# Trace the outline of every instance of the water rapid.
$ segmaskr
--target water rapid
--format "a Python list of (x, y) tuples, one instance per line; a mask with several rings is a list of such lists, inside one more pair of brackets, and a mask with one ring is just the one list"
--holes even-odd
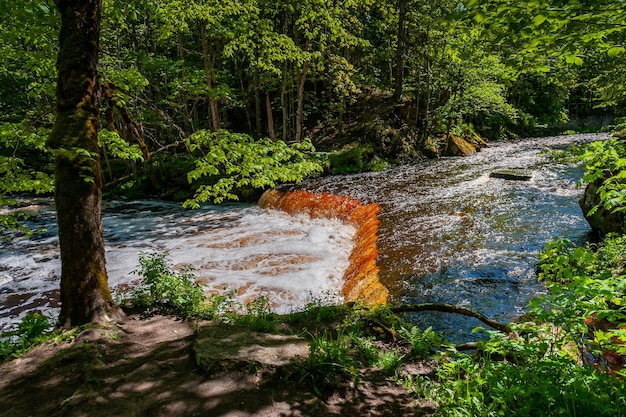
[[(235, 204), (219, 206), (208, 205), (198, 210), (184, 210), (179, 204), (147, 200), (143, 201), (110, 201), (103, 204), (103, 227), (106, 245), (106, 256), (109, 285), (113, 290), (138, 283), (139, 276), (132, 273), (138, 266), (139, 254), (143, 252), (168, 253), (175, 268), (190, 266), (200, 282), (206, 285), (206, 292), (234, 292), (235, 300), (244, 303), (261, 295), (267, 297), (275, 311), (284, 313), (303, 308), (309, 302), (322, 299), (326, 302), (341, 302), (342, 279), (353, 245), (354, 227), (336, 219), (314, 218), (304, 215), (291, 216), (277, 210), (264, 210), (252, 205)], [(29, 225), (32, 229), (43, 228), (47, 231), (29, 239), (17, 239), (10, 242), (0, 242), (0, 331), (9, 329), (28, 311), (39, 311), (51, 317), (58, 316), (60, 264), (55, 213), (50, 200), (31, 201), (30, 210), (39, 214)]]

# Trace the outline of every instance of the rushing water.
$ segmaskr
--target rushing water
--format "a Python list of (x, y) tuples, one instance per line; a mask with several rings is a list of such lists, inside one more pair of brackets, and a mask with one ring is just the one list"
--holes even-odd
[[(354, 228), (334, 219), (312, 219), (305, 216), (293, 217), (279, 211), (266, 211), (250, 205), (207, 206), (195, 211), (184, 210), (177, 204), (158, 201), (110, 201), (103, 205), (103, 229), (105, 234), (107, 267), (110, 287), (114, 289), (136, 283), (139, 277), (131, 272), (138, 268), (138, 257), (143, 252), (168, 253), (175, 267), (192, 266), (199, 281), (206, 285), (207, 292), (238, 292), (234, 296), (235, 300), (245, 302), (261, 295), (269, 298), (276, 312), (287, 312), (301, 308), (314, 299), (340, 300), (343, 273), (348, 265), (348, 258), (353, 246), (352, 239)], [(11, 242), (0, 242), (0, 331), (10, 329), (27, 311), (38, 310), (52, 317), (58, 315), (58, 303), (60, 264), (55, 214), (50, 200), (41, 200), (31, 207), (40, 214), (30, 225), (32, 229), (44, 227), (48, 231), (29, 239), (18, 239)]]
[[(543, 150), (563, 148), (572, 143), (602, 139), (606, 135), (572, 135), (494, 144), (470, 157), (448, 158), (426, 161), (381, 172), (320, 179), (304, 184), (310, 191), (346, 194), (368, 203), (375, 202), (381, 205), (379, 236), (379, 254), (380, 280), (389, 288), (392, 301), (413, 303), (434, 302), (457, 304), (472, 308), (490, 317), (506, 322), (524, 313), (529, 299), (544, 290), (537, 282), (535, 270), (538, 253), (550, 239), (558, 236), (581, 242), (588, 239), (590, 230), (577, 203), (583, 191), (575, 185), (584, 172), (580, 166), (557, 164), (540, 155)], [(447, 331), (453, 339), (457, 331), (466, 334), (479, 322), (444, 313), (420, 314), (413, 318), (423, 326), (433, 325), (437, 330)], [(519, 168), (532, 172), (531, 181), (510, 181), (488, 177), (493, 170)]]
[[(380, 203), (379, 255), (380, 279), (390, 289), (392, 302), (440, 302), (464, 305), (498, 320), (509, 321), (524, 313), (530, 298), (543, 290), (536, 280), (535, 267), (538, 253), (552, 237), (561, 236), (582, 242), (587, 239), (590, 230), (577, 204), (582, 191), (575, 186), (582, 173), (580, 166), (556, 164), (539, 155), (542, 150), (565, 147), (571, 143), (602, 139), (604, 135), (573, 135), (494, 144), (473, 156), (425, 161), (380, 172), (316, 179), (299, 186), (315, 192), (327, 192), (354, 197), (365, 203)], [(283, 312), (302, 307), (311, 297), (336, 296), (352, 245), (350, 239), (355, 230), (334, 220), (296, 218), (250, 206), (207, 207), (191, 213), (174, 204), (152, 201), (105, 203), (103, 220), (107, 247), (107, 263), (111, 288), (138, 279), (129, 272), (137, 268), (137, 255), (143, 251), (168, 251), (176, 265), (194, 265), (198, 278), (216, 290), (227, 288), (241, 290), (243, 299), (266, 293)], [(49, 231), (33, 239), (0, 244), (0, 331), (29, 309), (38, 309), (56, 315), (60, 268), (53, 209), (43, 204), (36, 208), (42, 214), (32, 227), (45, 227)], [(466, 335), (477, 322), (446, 314), (418, 314), (413, 318), (423, 326), (431, 325), (455, 338), (457, 331)], [(530, 182), (510, 181), (488, 177), (490, 172), (505, 168), (521, 168), (533, 172)]]

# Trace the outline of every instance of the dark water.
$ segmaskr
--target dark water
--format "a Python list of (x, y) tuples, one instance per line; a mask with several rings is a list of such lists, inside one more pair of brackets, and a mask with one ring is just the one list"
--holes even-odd
[[(605, 135), (572, 135), (524, 140), (519, 142), (494, 144), (473, 156), (426, 161), (381, 172), (319, 179), (305, 183), (305, 189), (351, 196), (368, 203), (373, 202), (381, 205), (379, 237), (381, 280), (390, 290), (393, 302), (437, 302), (464, 305), (500, 321), (509, 322), (525, 312), (529, 299), (544, 290), (537, 282), (535, 271), (538, 253), (552, 237), (563, 237), (582, 242), (589, 238), (590, 230), (577, 203), (583, 191), (575, 185), (584, 172), (582, 166), (558, 164), (539, 154), (544, 150), (562, 148), (574, 143), (603, 139)], [(458, 336), (464, 338), (479, 322), (443, 313), (418, 313), (411, 318), (423, 327), (430, 326), (447, 333), (454, 339)], [(533, 173), (530, 181), (510, 181), (488, 177), (491, 171), (518, 167)]]

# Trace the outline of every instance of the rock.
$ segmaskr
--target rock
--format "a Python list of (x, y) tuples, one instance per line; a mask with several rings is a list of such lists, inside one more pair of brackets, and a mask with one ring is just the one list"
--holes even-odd
[(258, 372), (275, 372), (277, 368), (285, 366), (308, 356), (309, 350), (308, 342), (298, 336), (254, 332), (250, 328), (222, 325), (202, 327), (196, 332), (196, 339), (192, 348), (197, 364), (209, 374), (213, 374), (220, 371), (233, 370), (243, 370), (254, 369)]
[(532, 177), (532, 173), (521, 169), (508, 169), (504, 170), (500, 170), (489, 173), (489, 177), (494, 178), (517, 181), (529, 181)]
[(590, 216), (589, 213), (591, 209), (600, 203), (600, 198), (597, 192), (599, 188), (603, 183), (603, 179), (598, 179), (595, 182), (588, 184), (583, 195), (579, 201), (579, 204), (583, 212), (585, 218), (593, 230), (603, 236), (605, 236), (610, 233), (626, 234), (626, 215), (622, 213), (611, 213), (606, 208), (601, 207)]
[(468, 156), (477, 152), (476, 147), (464, 139), (460, 137), (455, 135), (451, 135), (449, 140), (447, 149), (445, 153), (446, 156)]

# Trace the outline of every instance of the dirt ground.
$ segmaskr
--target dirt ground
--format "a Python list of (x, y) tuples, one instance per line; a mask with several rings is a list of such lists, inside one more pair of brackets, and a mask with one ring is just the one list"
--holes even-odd
[[(404, 389), (391, 380), (375, 372), (364, 372), (358, 385), (348, 381), (332, 392), (316, 395), (310, 386), (300, 380), (288, 366), (266, 371), (225, 365), (211, 376), (197, 364), (191, 348), (198, 333), (194, 324), (165, 317), (158, 316), (147, 319), (129, 318), (109, 328), (86, 329), (71, 342), (39, 346), (22, 357), (0, 365), (0, 417), (90, 416), (95, 417), (167, 416), (171, 417), (194, 416), (229, 417), (330, 416), (423, 416), (433, 413), (433, 405), (427, 402), (419, 402)], [(432, 372), (428, 366), (416, 365), (409, 371), (416, 374)]]

